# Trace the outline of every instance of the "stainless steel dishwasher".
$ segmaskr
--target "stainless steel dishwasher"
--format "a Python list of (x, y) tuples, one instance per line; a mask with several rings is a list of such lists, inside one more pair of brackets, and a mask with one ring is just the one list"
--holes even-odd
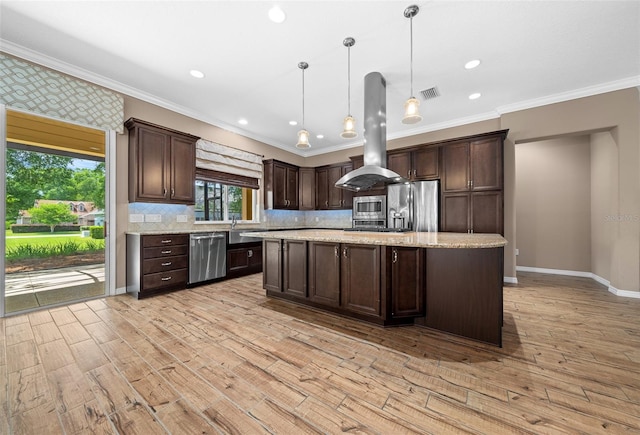
[(212, 232), (210, 233), (195, 233), (190, 235), (189, 266), (189, 284), (197, 283), (223, 277), (226, 275), (226, 232)]

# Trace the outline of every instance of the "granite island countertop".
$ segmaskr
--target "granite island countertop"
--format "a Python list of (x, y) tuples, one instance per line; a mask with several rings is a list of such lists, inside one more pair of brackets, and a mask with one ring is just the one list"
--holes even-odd
[(363, 244), (389, 246), (399, 246), (433, 248), (492, 248), (503, 247), (507, 244), (507, 240), (499, 234), (476, 234), (441, 232), (408, 232), (400, 233), (333, 230), (303, 229), (305, 230), (255, 231), (248, 230), (241, 235), (256, 237), (266, 239), (280, 239), (343, 243)]

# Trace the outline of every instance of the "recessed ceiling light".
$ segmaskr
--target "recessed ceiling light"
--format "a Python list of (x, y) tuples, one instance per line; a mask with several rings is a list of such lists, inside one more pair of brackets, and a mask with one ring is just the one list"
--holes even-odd
[(465, 66), (466, 69), (471, 69), (475, 68), (480, 65), (481, 61), (477, 59), (475, 59), (466, 63)]
[(319, 139), (323, 139), (324, 137), (324, 135), (320, 134), (319, 133), (316, 137)]
[(238, 120), (238, 123), (242, 125), (247, 125), (248, 123), (249, 122), (245, 119), (243, 118)]
[(289, 121), (289, 125), (294, 126), (296, 126), (298, 124), (297, 121), (291, 120), (293, 121)]
[(190, 70), (190, 74), (192, 77), (200, 79), (205, 77), (205, 74), (202, 72), (198, 70), (192, 69), (194, 70)]
[(477, 99), (481, 97), (481, 93), (472, 93), (474, 94), (470, 94), (468, 98), (471, 100), (473, 100)]
[(275, 23), (281, 23), (285, 21), (286, 17), (286, 16), (283, 10), (278, 6), (273, 6), (270, 10), (269, 8), (268, 15), (270, 20)]

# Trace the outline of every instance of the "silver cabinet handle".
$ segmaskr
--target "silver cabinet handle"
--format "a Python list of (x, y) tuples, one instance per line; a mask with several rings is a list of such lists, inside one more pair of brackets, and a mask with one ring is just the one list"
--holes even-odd
[(397, 249), (394, 248), (392, 252), (392, 261), (394, 264), (397, 263), (398, 259), (398, 254)]
[(248, 250), (247, 252), (247, 256), (250, 258), (253, 257), (253, 252), (252, 250)]
[(163, 281), (168, 281), (172, 279), (172, 277), (164, 277), (160, 279)]
[(169, 266), (173, 263), (171, 262), (167, 262), (165, 263), (161, 263), (162, 266)]
[(473, 188), (473, 180), (470, 180), (470, 187)]
[(167, 189), (165, 188), (163, 188), (163, 196), (166, 196), (167, 192)]
[(339, 258), (339, 247), (337, 246), (334, 247), (334, 252), (336, 257)]
[(169, 254), (173, 251), (169, 250), (164, 250), (160, 252), (162, 253), (160, 254)]
[(167, 244), (172, 243), (172, 239), (168, 239), (166, 240), (162, 240), (161, 243), (163, 244)]
[(328, 208), (329, 202), (328, 201), (329, 200), (325, 201), (325, 204)]
[(348, 250), (345, 246), (343, 249), (343, 256), (344, 258), (348, 258)]
[(171, 197), (175, 197), (175, 189), (173, 188), (171, 188)]

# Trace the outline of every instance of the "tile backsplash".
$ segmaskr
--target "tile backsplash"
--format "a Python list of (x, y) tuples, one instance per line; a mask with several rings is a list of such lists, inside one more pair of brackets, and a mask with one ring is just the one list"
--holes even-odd
[[(166, 204), (140, 203), (130, 203), (128, 208), (129, 216), (127, 231), (132, 232), (163, 231), (169, 232), (174, 231), (212, 231), (229, 229), (230, 223), (220, 223), (212, 224), (196, 223), (195, 219), (194, 206)], [(280, 228), (346, 228), (351, 227), (352, 210), (318, 211), (272, 210), (260, 210), (260, 222), (252, 223), (239, 223), (237, 228), (248, 228), (255, 227), (275, 229)]]

